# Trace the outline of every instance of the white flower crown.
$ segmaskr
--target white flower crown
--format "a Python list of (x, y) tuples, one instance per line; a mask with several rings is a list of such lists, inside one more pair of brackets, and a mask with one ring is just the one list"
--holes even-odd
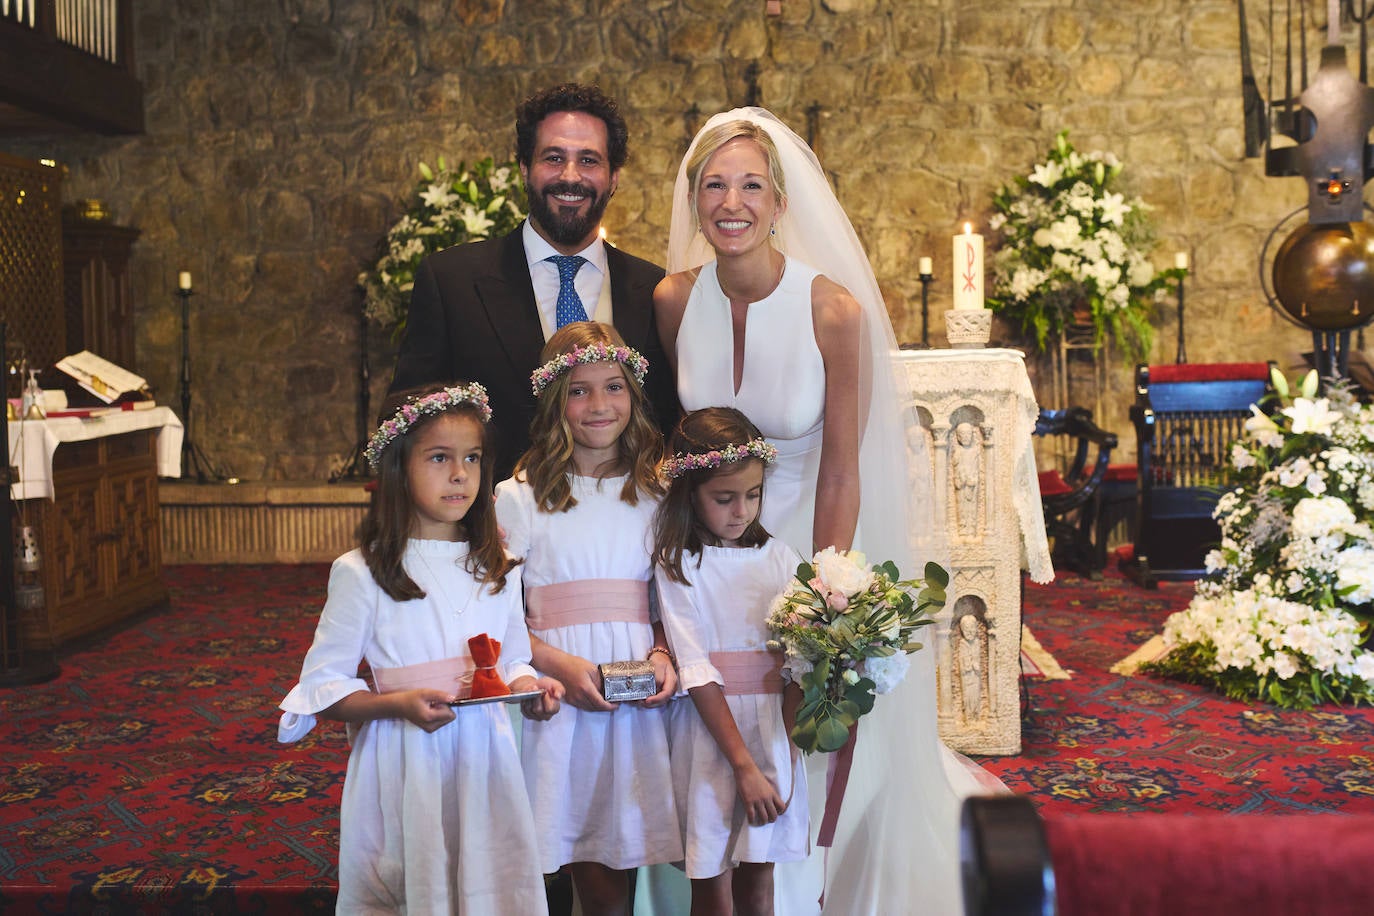
[(649, 366), (647, 359), (634, 349), (624, 345), (612, 345), (598, 342), (582, 347), (577, 347), (550, 360), (533, 372), (531, 378), (533, 393), (537, 397), (563, 373), (571, 369), (574, 365), (598, 362), (619, 362), (633, 373), (638, 383), (642, 385)]
[(426, 417), (436, 415), (461, 404), (470, 404), (476, 408), (483, 423), (489, 422), (492, 414), (486, 389), (479, 383), (472, 382), (464, 386), (452, 386), (405, 403), (373, 433), (365, 450), (365, 457), (374, 472), (378, 469), (382, 454), (390, 444), (407, 433), (415, 423)]
[(738, 445), (734, 444), (700, 453), (678, 453), (664, 462), (663, 471), (669, 478), (676, 479), (694, 470), (719, 468), (723, 465), (737, 462), (750, 457), (758, 458), (766, 464), (771, 464), (777, 459), (778, 449), (761, 437)]

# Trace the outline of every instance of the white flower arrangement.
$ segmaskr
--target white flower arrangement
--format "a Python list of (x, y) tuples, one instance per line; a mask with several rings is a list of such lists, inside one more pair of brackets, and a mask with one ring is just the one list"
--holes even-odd
[(1200, 583), (1187, 609), (1169, 616), (1162, 635), (1169, 654), (1146, 667), (1156, 672), (1214, 686), (1235, 699), (1260, 699), (1280, 706), (1306, 708), (1322, 702), (1374, 702), (1374, 652), (1368, 651), (1374, 608), (1374, 406), (1360, 404), (1345, 390), (1334, 385), (1325, 397), (1317, 397), (1317, 373), (1308, 373), (1292, 398), (1287, 380), (1275, 371), (1273, 381), (1281, 406), (1273, 418), (1256, 408), (1246, 424), (1247, 438), (1231, 446), (1234, 487), (1220, 498), (1214, 514), (1221, 527), (1221, 546), (1207, 555), (1207, 568), (1216, 577)]
[(461, 243), (505, 235), (514, 229), (526, 215), (526, 197), (516, 161), (497, 164), (490, 156), (469, 167), (461, 163), (451, 170), (441, 155), (437, 172), (421, 161), (418, 167), (421, 176), (411, 208), (389, 231), (383, 243), (381, 256), (371, 269), (359, 275), (358, 282), (365, 292), (364, 313), (383, 326), (394, 326), (397, 334), (404, 328), (416, 271), (427, 255)]
[(870, 566), (862, 553), (827, 548), (814, 555), (812, 562), (799, 564), (795, 579), (775, 598), (767, 622), (775, 637), (768, 646), (786, 652), (785, 675), (802, 686), (803, 697), (791, 735), (793, 742), (805, 752), (833, 752), (844, 746), (856, 721), (872, 709), (876, 696), (892, 691), (906, 675), (910, 663), (907, 655), (923, 647), (912, 638), (920, 627), (931, 625), (930, 612), (944, 605), (948, 574), (939, 564), (927, 563), (923, 580), (901, 580), (896, 566), (891, 561)]
[(1085, 320), (1092, 324), (1098, 344), (1110, 336), (1132, 359), (1147, 356), (1153, 336), (1151, 319), (1168, 277), (1180, 274), (1177, 269), (1156, 272), (1147, 254), (1154, 238), (1144, 203), (1112, 189), (1124, 165), (1110, 152), (1078, 153), (1061, 130), (1045, 162), (995, 192), (990, 226), (1001, 235), (1001, 244), (992, 257), (991, 309), (1012, 319), (1044, 350), (1049, 339), (1060, 337), (1069, 325)]

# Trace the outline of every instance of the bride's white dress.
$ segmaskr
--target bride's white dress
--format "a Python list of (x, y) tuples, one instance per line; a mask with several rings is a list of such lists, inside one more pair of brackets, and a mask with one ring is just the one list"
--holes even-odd
[[(775, 874), (778, 916), (818, 913), (823, 892), (825, 912), (847, 916), (962, 913), (957, 837), (960, 796), (987, 789), (976, 765), (946, 749), (937, 737), (933, 652), (927, 649), (913, 654), (910, 674), (895, 691), (879, 698), (872, 713), (861, 719), (850, 777), (832, 847), (815, 849), (808, 862), (779, 864)], [(776, 291), (748, 307), (745, 331), (743, 375), (737, 392), (733, 382), (731, 307), (718, 284), (714, 260), (703, 265), (684, 312), (676, 344), (678, 394), (685, 409), (732, 405), (749, 417), (780, 452), (766, 479), (762, 513), (765, 527), (807, 557), (813, 552), (811, 537), (825, 393), (825, 369), (812, 324), (811, 287), (818, 272), (790, 257)], [(898, 480), (862, 479), (859, 525), (854, 544), (874, 561), (907, 559), (911, 544), (874, 542), (873, 532), (885, 531), (876, 513), (891, 512), (892, 501), (905, 499), (911, 485), (903, 474)], [(813, 838), (822, 815), (828, 754), (808, 758)], [(868, 435), (881, 423), (883, 442), (903, 442), (902, 417), (870, 417)], [(874, 373), (892, 374), (890, 363), (871, 367)], [(888, 464), (905, 469), (906, 460)]]

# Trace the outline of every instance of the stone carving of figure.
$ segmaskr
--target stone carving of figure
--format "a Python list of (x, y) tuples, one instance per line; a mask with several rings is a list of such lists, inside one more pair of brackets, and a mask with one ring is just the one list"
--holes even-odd
[(958, 632), (953, 653), (962, 696), (962, 710), (965, 721), (976, 721), (981, 715), (985, 679), (984, 662), (986, 655), (986, 625), (973, 613), (967, 613), (959, 618), (957, 625)]
[(980, 491), (982, 480), (982, 462), (981, 433), (972, 423), (961, 422), (954, 428), (955, 444), (952, 457), (952, 467), (956, 501), (957, 529), (961, 537), (976, 537), (980, 529), (978, 514)]

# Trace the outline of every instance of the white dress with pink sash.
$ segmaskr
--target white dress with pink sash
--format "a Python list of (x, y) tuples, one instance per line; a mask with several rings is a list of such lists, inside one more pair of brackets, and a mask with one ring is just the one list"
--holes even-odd
[[(781, 653), (765, 652), (769, 634), (766, 619), (771, 602), (795, 573), (800, 557), (776, 537), (759, 548), (704, 547), (699, 567), (694, 557), (684, 556), (683, 570), (690, 584), (672, 582), (661, 569), (656, 572), (663, 621), (678, 664), (684, 690), (712, 683), (721, 685), (736, 725), (757, 765), (789, 805), (776, 822), (751, 827), (739, 801), (734, 771), (690, 701), (675, 703), (672, 715), (673, 772), (686, 849), (686, 871), (689, 878), (711, 878), (743, 862), (803, 861), (809, 853), (808, 796), (805, 767), (799, 752), (794, 763), (782, 712)], [(774, 656), (776, 684), (760, 684), (759, 679), (733, 676), (755, 673), (755, 666), (737, 659)]]
[[(591, 861), (621, 870), (682, 859), (669, 762), (666, 710), (624, 702), (613, 712), (586, 712), (566, 703), (550, 722), (524, 722), (521, 755), (540, 842), (540, 862), (545, 873), (571, 862)], [(573, 475), (570, 486), (578, 504), (566, 513), (540, 512), (529, 484), (512, 478), (497, 485), (497, 511), (511, 553), (523, 559), (523, 581), (530, 606), (530, 631), (553, 647), (596, 663), (646, 659), (654, 639), (646, 600), (653, 571), (650, 562), (651, 524), (657, 500), (642, 494), (634, 507), (619, 499), (624, 477), (597, 479)], [(595, 601), (595, 590), (605, 591), (606, 601)], [(614, 619), (585, 622), (597, 615)], [(638, 590), (637, 614), (631, 597)]]
[[(523, 916), (546, 912), (545, 889), (537, 864), (535, 828), (521, 772), (514, 730), (503, 703), (457, 708), (455, 720), (431, 733), (400, 718), (363, 723), (353, 736), (340, 808), (338, 913), (411, 912)], [(337, 559), (330, 572), (328, 596), (298, 682), (281, 703), (280, 742), (299, 741), (315, 726), (316, 714), (352, 693), (371, 688), (358, 674), (360, 661), (395, 674), (399, 683), (409, 674), (444, 670), (471, 675), (467, 638), (485, 633), (502, 642), (499, 672), (505, 681), (534, 673), (523, 619), (518, 572), (509, 576), (504, 590), (494, 596), (461, 566), (467, 555), (466, 543), (412, 539), (405, 555), (405, 568), (428, 597), (397, 603), (380, 590), (357, 549)], [(453, 691), (462, 695), (461, 676)]]

